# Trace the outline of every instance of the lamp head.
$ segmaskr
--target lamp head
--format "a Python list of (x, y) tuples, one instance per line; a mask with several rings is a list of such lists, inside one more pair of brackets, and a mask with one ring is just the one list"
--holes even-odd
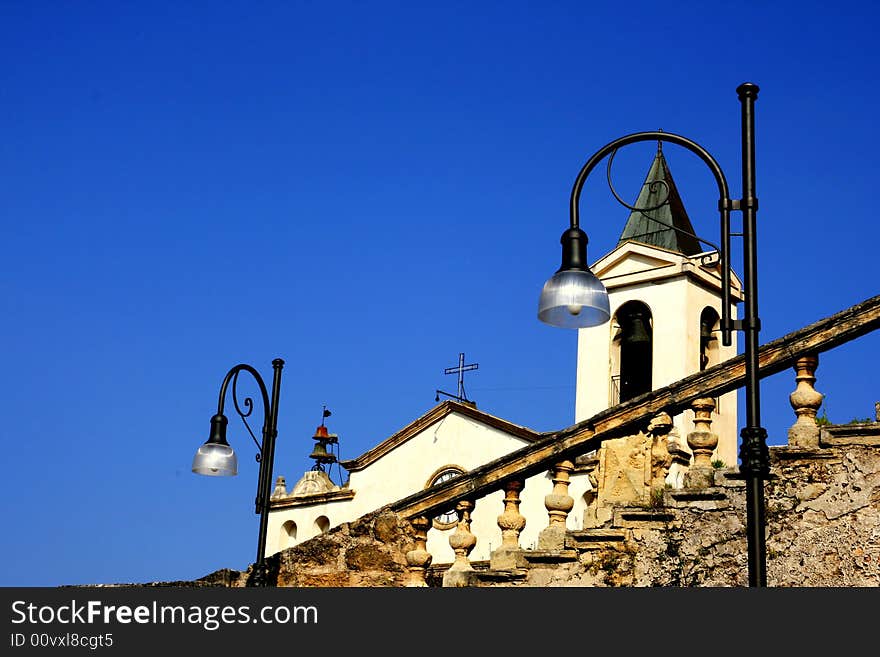
[(610, 320), (610, 307), (607, 291), (601, 281), (591, 272), (586, 263), (586, 252), (587, 236), (581, 229), (572, 227), (565, 232), (560, 240), (563, 248), (562, 266), (544, 285), (539, 300), (538, 317), (541, 321), (553, 326), (564, 328), (583, 328), (602, 324)]
[(197, 450), (192, 463), (192, 472), (209, 476), (233, 476), (237, 474), (237, 458), (233, 450), (226, 440), (226, 432), (227, 418), (221, 414), (217, 414), (211, 418), (211, 429), (209, 439)]

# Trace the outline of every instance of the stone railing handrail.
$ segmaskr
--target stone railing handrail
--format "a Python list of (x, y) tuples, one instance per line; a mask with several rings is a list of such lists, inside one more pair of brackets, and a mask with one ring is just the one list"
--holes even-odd
[[(407, 518), (435, 515), (463, 500), (476, 500), (500, 489), (511, 479), (524, 479), (553, 468), (558, 463), (597, 450), (605, 440), (625, 435), (661, 411), (675, 415), (690, 407), (696, 399), (717, 396), (742, 387), (745, 382), (745, 357), (740, 355), (669, 385), (600, 412), (588, 419), (561, 430), (547, 433), (537, 441), (448, 481), (406, 497), (390, 505), (391, 509)], [(801, 356), (827, 351), (880, 328), (880, 294), (824, 319), (761, 346), (758, 353), (759, 377), (763, 378), (793, 366)]]

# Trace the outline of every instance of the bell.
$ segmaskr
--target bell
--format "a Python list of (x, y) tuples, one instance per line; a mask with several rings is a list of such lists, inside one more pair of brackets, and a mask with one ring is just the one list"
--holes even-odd
[(703, 320), (700, 325), (700, 346), (701, 352), (705, 352), (708, 348), (711, 342), (715, 341), (717, 339), (712, 330), (712, 324), (711, 320), (707, 321)]
[(317, 442), (313, 450), (309, 457), (317, 461), (323, 461), (328, 459), (329, 455), (323, 442)]
[(701, 322), (701, 327), (700, 338), (703, 343), (710, 341), (713, 337), (711, 328), (709, 324), (705, 322)]
[(641, 313), (636, 312), (627, 316), (624, 323), (623, 330), (622, 342), (631, 343), (642, 343), (651, 341), (646, 325), (646, 321), (644, 317)]

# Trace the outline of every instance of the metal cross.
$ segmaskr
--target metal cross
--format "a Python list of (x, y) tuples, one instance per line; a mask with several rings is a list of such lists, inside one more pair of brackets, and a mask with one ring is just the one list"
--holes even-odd
[(464, 353), (460, 353), (458, 366), (444, 369), (444, 374), (458, 374), (458, 389), (457, 398), (461, 401), (468, 401), (464, 390), (463, 375), (464, 372), (478, 369), (478, 363), (464, 365)]

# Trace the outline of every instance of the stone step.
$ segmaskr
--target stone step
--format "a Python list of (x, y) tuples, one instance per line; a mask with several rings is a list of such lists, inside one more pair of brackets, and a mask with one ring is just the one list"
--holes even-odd
[(668, 496), (675, 507), (695, 507), (704, 510), (719, 510), (729, 508), (729, 498), (722, 488), (718, 487), (704, 489), (680, 489), (668, 492)]
[(502, 585), (512, 583), (524, 581), (527, 575), (527, 570), (523, 568), (508, 570), (494, 570), (478, 571), (477, 578), (481, 583), (496, 584)]
[(528, 567), (551, 565), (573, 562), (578, 560), (578, 552), (574, 549), (564, 549), (560, 550), (524, 550), (520, 553), (523, 560)]
[(580, 549), (580, 550), (589, 549), (595, 550), (604, 548), (610, 545), (624, 542), (626, 539), (626, 531), (622, 529), (608, 528), (592, 528), (580, 530), (570, 530), (566, 535), (565, 546), (569, 548)]
[(672, 510), (649, 509), (634, 507), (624, 507), (615, 509), (612, 523), (615, 527), (626, 528), (633, 528), (637, 527), (644, 528), (666, 529), (670, 523), (677, 519), (676, 515)]

